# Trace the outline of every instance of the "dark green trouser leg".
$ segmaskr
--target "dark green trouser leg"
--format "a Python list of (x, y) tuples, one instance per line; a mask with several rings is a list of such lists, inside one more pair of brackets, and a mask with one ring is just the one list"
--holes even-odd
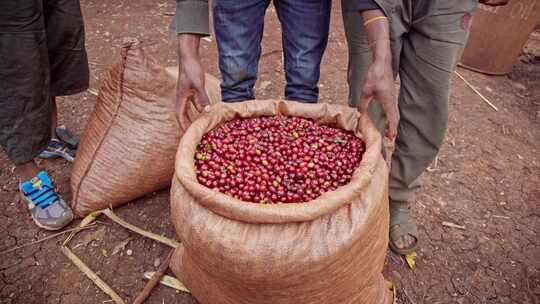
[[(420, 176), (437, 155), (444, 138), (448, 117), (448, 105), (450, 81), (453, 70), (467, 38), (469, 27), (467, 21), (476, 6), (476, 0), (452, 0), (446, 1), (414, 0), (378, 0), (390, 19), (394, 73), (399, 75), (401, 84), (398, 101), (401, 118), (396, 141), (396, 150), (393, 156), (390, 178), (390, 198), (394, 201), (413, 201), (416, 188), (420, 187)], [(344, 13), (344, 21), (349, 49), (349, 66), (348, 79), (350, 87), (349, 103), (354, 106), (360, 95), (362, 78), (372, 60), (359, 13)], [(371, 102), (370, 115), (378, 127), (382, 129), (384, 117), (380, 108), (376, 102)]]

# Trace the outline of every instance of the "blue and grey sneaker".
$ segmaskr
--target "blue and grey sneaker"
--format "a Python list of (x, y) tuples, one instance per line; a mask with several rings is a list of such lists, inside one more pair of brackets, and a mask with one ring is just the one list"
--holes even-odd
[(74, 162), (76, 152), (68, 146), (68, 144), (60, 140), (56, 139), (51, 139), (48, 145), (44, 151), (40, 153), (39, 157), (41, 158), (48, 159), (57, 158), (61, 157), (65, 159), (69, 162)]
[(21, 196), (23, 200), (28, 206), (30, 210), (32, 218), (39, 227), (48, 230), (57, 230), (62, 228), (71, 222), (73, 218), (73, 213), (70, 208), (55, 191), (52, 182), (45, 171), (41, 171), (38, 175), (29, 181), (23, 182), (19, 185)]

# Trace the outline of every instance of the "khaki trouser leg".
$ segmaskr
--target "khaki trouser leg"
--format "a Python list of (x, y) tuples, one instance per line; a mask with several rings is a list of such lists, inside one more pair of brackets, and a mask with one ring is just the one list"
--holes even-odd
[[(435, 158), (442, 144), (447, 126), (449, 90), (451, 76), (468, 35), (469, 25), (466, 21), (476, 6), (476, 0), (423, 1), (405, 0), (394, 1), (388, 0), (378, 0), (390, 19), (394, 73), (399, 75), (401, 84), (398, 101), (401, 118), (396, 139), (396, 150), (393, 156), (390, 178), (390, 197), (392, 201), (413, 201), (415, 192), (420, 186), (420, 176)], [(362, 20), (359, 13), (344, 13), (344, 21), (349, 49), (349, 64), (348, 79), (350, 87), (349, 104), (353, 106), (361, 94), (362, 77), (371, 62), (371, 56), (367, 43), (367, 38), (362, 25)], [(372, 102), (369, 112), (370, 116), (381, 130), (384, 125), (384, 116), (380, 107), (376, 102)]]

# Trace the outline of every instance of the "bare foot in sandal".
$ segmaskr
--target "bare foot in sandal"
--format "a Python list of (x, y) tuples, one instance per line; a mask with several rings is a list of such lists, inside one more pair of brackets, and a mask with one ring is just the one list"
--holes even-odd
[(389, 244), (391, 249), (396, 253), (404, 255), (411, 253), (416, 249), (418, 242), (418, 233), (416, 224), (411, 214), (410, 207), (410, 203), (391, 201), (390, 204), (390, 237)]

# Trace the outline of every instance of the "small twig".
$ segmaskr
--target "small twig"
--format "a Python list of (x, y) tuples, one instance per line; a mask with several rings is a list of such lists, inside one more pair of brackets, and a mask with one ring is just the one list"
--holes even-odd
[(136, 298), (132, 304), (142, 304), (149, 296), (152, 291), (159, 282), (161, 278), (165, 273), (169, 267), (170, 261), (174, 251), (174, 249), (172, 249), (152, 277), (147, 283), (142, 291)]
[(530, 279), (529, 273), (527, 269), (528, 268), (524, 268), (525, 274), (525, 278), (526, 278), (525, 282), (526, 282), (527, 291), (528, 295), (532, 298), (534, 304), (535, 303), (540, 303), (540, 301), (536, 295), (531, 291), (529, 279)]
[(473, 86), (460, 74), (456, 71), (454, 71), (455, 74), (464, 81), (466, 85), (470, 88), (478, 95), (482, 98), (484, 102), (485, 102), (490, 106), (496, 111), (498, 111), (498, 108), (492, 103), (483, 95)]
[(422, 302), (423, 304), (426, 297), (427, 292), (427, 288), (425, 284), (424, 286), (422, 296), (421, 304)]
[(91, 89), (86, 90), (92, 95), (97, 96), (99, 95), (97, 91), (93, 89), (89, 88)]
[(104, 66), (104, 64), (95, 62), (93, 61), (89, 61), (89, 65), (98, 66)]
[(446, 227), (459, 229), (462, 230), (466, 230), (466, 227), (461, 225), (458, 225), (454, 223), (444, 221), (443, 220), (442, 225)]
[(41, 243), (50, 239), (52, 239), (70, 232), (77, 232), (82, 230), (87, 229), (95, 228), (98, 225), (93, 225), (89, 226), (83, 227), (78, 227), (65, 230), (64, 231), (53, 234), (38, 240), (25, 244), (12, 248), (5, 250), (0, 252), (0, 255), (12, 252), (17, 250), (23, 248)]
[(176, 14), (176, 12), (163, 12), (162, 15), (169, 16), (175, 16)]
[(504, 123), (502, 126), (502, 131), (504, 135), (507, 135), (508, 133), (506, 129)]
[(110, 296), (113, 301), (118, 304), (125, 304), (121, 297), (111, 288), (94, 272), (67, 247), (65, 246), (61, 246), (61, 250), (71, 261), (80, 270), (91, 280), (93, 281), (95, 285), (99, 288), (105, 293)]
[(283, 51), (280, 49), (276, 50), (274, 50), (266, 52), (261, 55), (261, 58), (264, 58), (268, 56), (272, 56), (271, 55), (280, 53)]
[(412, 299), (407, 292), (405, 287), (402, 288), (404, 294), (409, 302), (409, 303), (414, 304), (416, 303), (412, 300)]
[(428, 167), (427, 170), (429, 172), (433, 172), (438, 171), (438, 157), (437, 155), (434, 161), (433, 166)]
[(390, 281), (385, 281), (386, 285), (387, 288), (389, 289), (392, 296), (392, 300), (391, 304), (397, 304), (397, 300), (396, 287), (394, 283)]
[(149, 232), (131, 224), (127, 222), (119, 217), (110, 209), (105, 209), (101, 211), (112, 220), (118, 224), (128, 229), (141, 235), (154, 240), (160, 242), (173, 248), (177, 248), (180, 244), (180, 243), (174, 240)]

